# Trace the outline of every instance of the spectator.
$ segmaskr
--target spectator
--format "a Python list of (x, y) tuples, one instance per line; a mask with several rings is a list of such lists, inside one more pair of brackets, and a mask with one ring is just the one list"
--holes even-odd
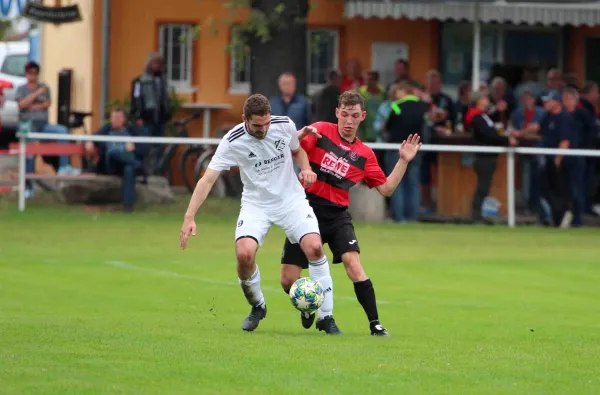
[(564, 81), (563, 83), (565, 88), (568, 87), (577, 90), (579, 90), (579, 81), (577, 76), (575, 73), (569, 72), (570, 73), (565, 73), (564, 77)]
[[(131, 84), (131, 104), (130, 115), (135, 121), (138, 128), (142, 129), (145, 135), (157, 137), (165, 137), (165, 125), (172, 117), (172, 106), (166, 77), (164, 71), (164, 61), (161, 55), (157, 53), (154, 53), (149, 55), (142, 74), (134, 79)], [(164, 148), (163, 145), (158, 144), (150, 146), (151, 154), (151, 161), (148, 165), (150, 171), (152, 174), (158, 165), (158, 159)]]
[(346, 74), (340, 85), (340, 90), (343, 92), (347, 90), (354, 89), (358, 89), (365, 84), (365, 82), (361, 73), (361, 69), (360, 64), (357, 59), (352, 59), (347, 62)]
[(397, 84), (392, 84), (386, 93), (387, 95), (386, 100), (379, 105), (375, 118), (373, 122), (373, 127), (378, 137), (377, 140), (379, 142), (384, 141), (385, 137), (385, 127), (388, 119), (391, 112), (391, 103), (397, 99), (396, 94), (398, 86)]
[(562, 74), (558, 69), (553, 68), (547, 72), (546, 81), (546, 89), (538, 98), (537, 105), (544, 107), (542, 97), (547, 96), (549, 92), (556, 91), (561, 92), (564, 87), (564, 82)]
[[(428, 136), (431, 136), (431, 142), (437, 143), (439, 138), (451, 134), (454, 129), (456, 114), (454, 104), (452, 99), (441, 91), (442, 87), (442, 82), (440, 73), (436, 70), (431, 70), (426, 73), (425, 80), (425, 91), (426, 95), (422, 99), (430, 104), (432, 124), (424, 140), (426, 143), (430, 142)], [(438, 156), (436, 152), (424, 152), (422, 156), (421, 181), (421, 187), (422, 203), (426, 213), (431, 213), (433, 205), (431, 195), (432, 167), (437, 165), (437, 160)]]
[(379, 106), (386, 100), (385, 88), (379, 84), (379, 72), (375, 71), (371, 71), (367, 73), (367, 78), (366, 85), (363, 85), (359, 90), (365, 101), (365, 107), (367, 114), (365, 120), (360, 125), (358, 131), (359, 138), (363, 141), (369, 142), (373, 142), (377, 140), (378, 134), (374, 127), (374, 122)]
[[(146, 175), (142, 165), (144, 157), (147, 152), (147, 145), (143, 144), (137, 146), (132, 143), (114, 142), (98, 143), (99, 153), (99, 157), (97, 169), (97, 173), (104, 173), (114, 175), (118, 175), (123, 177), (123, 211), (129, 213), (134, 212), (136, 179), (136, 173), (141, 173), (144, 178), (143, 183), (146, 183)], [(110, 122), (97, 131), (94, 135), (125, 136), (137, 136), (140, 134), (133, 128), (126, 125), (127, 118), (125, 111), (121, 108), (116, 108), (111, 111)], [(93, 153), (95, 147), (93, 142), (87, 142), (85, 147), (88, 153)]]
[(461, 81), (458, 86), (458, 99), (455, 105), (456, 111), (456, 131), (460, 133), (464, 133), (464, 120), (467, 112), (469, 108), (469, 98), (472, 91), (471, 83), (468, 81)]
[(340, 82), (340, 75), (336, 70), (332, 70), (328, 74), (327, 84), (320, 92), (316, 94), (312, 101), (313, 117), (312, 122), (318, 122), (320, 121), (333, 123), (337, 123), (336, 110), (338, 103), (338, 99), (341, 93), (339, 86)]
[[(563, 156), (559, 155), (547, 155), (543, 163), (542, 176), (541, 201), (542, 205), (540, 213), (542, 222), (547, 225), (551, 224), (558, 226), (568, 227), (574, 219), (572, 212), (568, 210), (570, 201), (569, 190), (569, 179)], [(576, 128), (573, 117), (563, 111), (560, 92), (552, 91), (542, 97), (547, 113), (540, 126), (542, 138), (542, 147), (567, 149), (576, 146), (576, 135), (572, 132)], [(544, 203), (548, 203), (548, 208), (546, 208)], [(576, 221), (581, 219), (576, 217)]]
[[(49, 123), (48, 109), (51, 103), (51, 96), (49, 87), (45, 84), (39, 82), (39, 76), (40, 68), (38, 64), (34, 62), (28, 62), (25, 66), (25, 70), (26, 84), (19, 86), (16, 91), (15, 96), (19, 109), (19, 122), (30, 122), (31, 126), (31, 131), (44, 133), (57, 134), (70, 134), (67, 127), (59, 124), (53, 125)], [(72, 168), (68, 156), (60, 156), (58, 174), (79, 174), (80, 170)], [(27, 157), (27, 172), (34, 173), (34, 157)], [(32, 192), (31, 186), (29, 183), (25, 192), (26, 196), (31, 196)], [(68, 144), (68, 141), (61, 141), (61, 143)]]
[[(535, 105), (535, 97), (531, 91), (523, 89), (520, 96), (520, 106), (511, 114), (510, 121), (511, 125), (518, 131), (518, 133), (527, 137), (535, 137), (539, 136), (540, 126), (542, 120), (545, 115), (544, 109)], [(534, 212), (538, 210), (540, 197), (539, 192), (540, 188), (539, 171), (539, 162), (536, 156), (531, 156), (525, 155), (521, 157), (523, 160), (522, 180), (524, 196), (527, 202), (527, 207), (529, 211)]]
[[(564, 109), (572, 117), (573, 125), (572, 133), (574, 137), (569, 148), (589, 148), (593, 139), (596, 127), (595, 117), (587, 111), (578, 106), (579, 102), (579, 95), (576, 89), (567, 86), (563, 91), (562, 98)], [(569, 194), (573, 217), (573, 224), (579, 227), (582, 223), (581, 217), (585, 209), (585, 194), (591, 192), (591, 187), (584, 186), (585, 158), (580, 156), (567, 156), (564, 161), (568, 175)]]
[[(420, 84), (416, 81), (411, 79), (410, 74), (410, 69), (408, 61), (403, 59), (396, 60), (394, 69), (395, 75), (395, 80), (390, 84), (386, 87), (386, 91), (389, 91), (390, 87), (394, 84), (399, 84), (403, 82), (407, 82), (414, 87), (419, 87), (420, 89)], [(416, 91), (412, 93), (416, 95)]]
[[(401, 143), (411, 134), (422, 135), (428, 105), (414, 95), (413, 88), (408, 82), (397, 84), (394, 96), (397, 99), (390, 104), (391, 111), (385, 126), (387, 142)], [(392, 216), (396, 222), (415, 222), (418, 217), (420, 206), (420, 194), (419, 190), (420, 178), (420, 161), (418, 155), (408, 166), (405, 174), (400, 184), (391, 197), (390, 201)], [(388, 175), (392, 171), (399, 158), (399, 151), (390, 149), (386, 154), (385, 162)]]
[(490, 97), (492, 106), (490, 107), (489, 114), (493, 122), (502, 124), (502, 128), (506, 128), (511, 114), (516, 107), (512, 96), (508, 91), (506, 81), (501, 77), (495, 77), (491, 82), (491, 92)]
[(278, 83), (280, 91), (279, 95), (271, 97), (270, 102), (272, 109), (272, 115), (283, 116), (287, 116), (295, 123), (297, 128), (300, 129), (310, 124), (311, 117), (310, 112), (310, 108), (308, 100), (305, 96), (296, 92), (296, 79), (293, 73), (287, 72), (280, 75)]
[(526, 91), (530, 92), (535, 98), (539, 97), (542, 93), (543, 89), (542, 85), (538, 82), (537, 73), (535, 69), (530, 68), (526, 68), (523, 73), (522, 82), (516, 87), (515, 92), (517, 97), (521, 97), (522, 93)]
[[(596, 110), (600, 97), (598, 85), (594, 82), (586, 81), (580, 93), (580, 106), (590, 114), (595, 119), (595, 127), (587, 143), (582, 144), (583, 148), (594, 149), (597, 147), (597, 142), (599, 134), (598, 119), (596, 116)], [(587, 156), (584, 160), (583, 185), (584, 191), (584, 209), (587, 214), (598, 214), (593, 211), (594, 185), (594, 180), (597, 158)]]
[[(468, 111), (465, 120), (465, 125), (468, 130), (472, 131), (474, 144), (486, 146), (493, 145), (491, 146), (505, 145), (509, 142), (512, 146), (517, 144), (515, 137), (511, 135), (508, 138), (499, 134), (496, 130), (494, 123), (487, 112), (490, 102), (487, 91), (480, 91), (478, 92), (473, 92), (471, 98), (471, 106)], [(484, 200), (489, 194), (497, 164), (497, 158), (498, 154), (488, 153), (477, 153), (475, 156), (474, 169), (477, 176), (477, 186), (472, 201), (472, 212), (473, 220), (477, 222), (484, 220), (482, 213), (482, 205)]]

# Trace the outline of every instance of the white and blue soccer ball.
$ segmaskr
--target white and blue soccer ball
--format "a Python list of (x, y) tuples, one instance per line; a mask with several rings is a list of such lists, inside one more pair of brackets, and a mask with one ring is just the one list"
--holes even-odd
[(290, 298), (292, 303), (296, 309), (302, 312), (314, 312), (324, 303), (324, 289), (318, 281), (308, 277), (297, 279), (292, 286), (289, 293)]

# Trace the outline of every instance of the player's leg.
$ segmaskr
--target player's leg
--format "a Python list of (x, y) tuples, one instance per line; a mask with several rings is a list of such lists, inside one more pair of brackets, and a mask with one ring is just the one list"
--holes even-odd
[(342, 220), (337, 228), (335, 235), (330, 238), (329, 245), (334, 256), (333, 263), (338, 263), (343, 262), (347, 274), (354, 284), (354, 288), (357, 299), (363, 308), (369, 321), (371, 334), (375, 336), (389, 336), (387, 330), (380, 324), (379, 319), (375, 293), (373, 285), (371, 281), (366, 274), (360, 262), (360, 247), (352, 224), (349, 217)]
[[(282, 265), (281, 272), (281, 284), (285, 293), (289, 295), (291, 287), (296, 280), (300, 278), (302, 270), (308, 268), (308, 261), (301, 248), (298, 243), (293, 244), (286, 238), (283, 249), (281, 261)], [(313, 324), (315, 317), (315, 313), (301, 313), (301, 321), (302, 325), (305, 329), (309, 329)]]
[(317, 329), (324, 331), (328, 334), (342, 334), (333, 318), (333, 285), (328, 261), (324, 252), (318, 224), (316, 217), (312, 209), (306, 200), (302, 200), (289, 212), (282, 217), (281, 226), (292, 243), (298, 243), (302, 251), (308, 260), (309, 275), (320, 282), (324, 291), (324, 301), (318, 312), (317, 323)]
[(265, 215), (259, 210), (243, 208), (239, 217), (236, 230), (236, 247), (237, 269), (239, 283), (248, 302), (252, 307), (249, 314), (242, 324), (242, 329), (246, 331), (252, 331), (258, 327), (259, 321), (266, 317), (267, 310), (264, 296), (261, 287), (260, 271), (255, 262), (256, 253), (259, 247), (262, 243), (270, 227), (270, 223)]

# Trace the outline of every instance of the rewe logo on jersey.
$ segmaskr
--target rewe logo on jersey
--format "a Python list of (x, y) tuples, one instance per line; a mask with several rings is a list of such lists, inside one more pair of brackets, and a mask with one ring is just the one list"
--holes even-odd
[(342, 158), (339, 158), (334, 154), (330, 152), (325, 154), (322, 160), (321, 164), (321, 168), (334, 175), (339, 178), (345, 177), (350, 169), (350, 165)]

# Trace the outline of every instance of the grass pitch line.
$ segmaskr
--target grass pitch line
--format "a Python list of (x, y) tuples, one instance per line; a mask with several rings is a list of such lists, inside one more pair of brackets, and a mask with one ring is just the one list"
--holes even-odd
[[(174, 272), (165, 270), (149, 268), (137, 266), (121, 261), (104, 261), (105, 264), (116, 268), (153, 274), (173, 278), (192, 280), (204, 283), (224, 286), (239, 287), (239, 283), (237, 282), (219, 280)], [(278, 288), (263, 286), (263, 291), (277, 292), (277, 293), (281, 294), (282, 290)], [(345, 297), (336, 295), (334, 300), (344, 300), (356, 302), (356, 298), (352, 297)], [(392, 304), (392, 302), (381, 300), (377, 300), (378, 304)]]

